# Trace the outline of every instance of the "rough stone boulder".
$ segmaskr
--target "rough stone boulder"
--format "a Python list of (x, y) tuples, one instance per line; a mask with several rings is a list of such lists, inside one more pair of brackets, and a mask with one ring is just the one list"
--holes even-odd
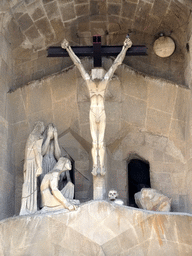
[(137, 206), (142, 209), (154, 211), (170, 212), (171, 206), (171, 199), (170, 199), (157, 191), (157, 190), (149, 188), (143, 188), (142, 190), (134, 195)]
[(0, 256), (7, 256), (80, 256), (105, 256), (103, 255), (115, 256), (119, 255), (124, 256), (152, 256), (156, 255), (183, 256), (192, 255), (192, 215), (181, 213), (163, 213), (151, 212), (126, 206), (122, 206), (104, 201), (89, 201), (79, 207), (77, 211), (70, 212), (67, 210), (49, 213), (19, 216), (0, 221)]

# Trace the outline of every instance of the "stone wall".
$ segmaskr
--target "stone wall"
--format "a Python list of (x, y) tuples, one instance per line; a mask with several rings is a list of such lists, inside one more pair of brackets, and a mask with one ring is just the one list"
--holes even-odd
[[(146, 76), (122, 65), (117, 71), (110, 84), (106, 93), (106, 102), (105, 102), (107, 121), (105, 138), (106, 142), (108, 159), (108, 172), (107, 179), (108, 189), (114, 188), (118, 190), (120, 197), (127, 205), (128, 193), (128, 172), (127, 167), (130, 160), (134, 158), (141, 158), (148, 161), (150, 165), (151, 186), (172, 198), (173, 211), (190, 211), (186, 182), (187, 178), (187, 139), (188, 115), (190, 96), (190, 90), (180, 87), (176, 84), (167, 81)], [(22, 168), (24, 157), (24, 151), (26, 140), (36, 121), (40, 120), (47, 124), (53, 122), (58, 129), (59, 137), (59, 142), (64, 154), (68, 152), (75, 162), (75, 197), (83, 202), (92, 199), (92, 183), (91, 168), (92, 164), (90, 155), (91, 143), (91, 138), (89, 124), (89, 95), (84, 82), (76, 68), (72, 67), (59, 73), (43, 79), (35, 81), (26, 86), (8, 94), (9, 104), (9, 109), (12, 131), (12, 158), (16, 175), (16, 213), (19, 214), (23, 176)], [(83, 64), (86, 70), (91, 70), (92, 62), (88, 59), (84, 59)], [(112, 64), (112, 59), (105, 59), (103, 64), (106, 71)]]
[[(14, 82), (10, 89), (14, 89), (25, 85), (27, 82), (44, 77), (70, 65), (71, 61), (65, 58), (54, 58), (47, 60), (46, 55), (48, 46), (59, 45), (65, 36), (73, 45), (92, 45), (92, 36), (99, 33), (102, 37), (102, 43), (109, 45), (122, 45), (126, 34), (129, 33), (132, 40), (135, 45), (144, 44), (148, 47), (148, 56), (142, 57), (134, 57), (126, 58), (125, 63), (143, 72), (153, 75), (159, 76), (179, 83), (184, 84), (184, 67), (186, 48), (186, 43), (188, 42), (187, 33), (191, 5), (190, 1), (166, 0), (137, 0), (115, 1), (107, 0), (99, 1), (79, 0), (61, 1), (57, 0), (53, 1), (47, 0), (17, 0), (11, 1), (5, 0), (2, 2), (7, 4), (7, 12), (9, 17), (7, 19), (7, 25), (10, 35), (15, 77)], [(167, 36), (171, 36), (176, 44), (176, 51), (170, 58), (160, 58), (153, 53), (153, 43), (162, 31)]]
[(123, 92), (123, 98), (121, 114), (121, 129), (117, 136), (114, 136), (115, 139), (108, 144), (108, 148), (111, 153), (111, 170), (116, 177), (111, 176), (111, 186), (116, 180), (116, 187), (119, 192), (123, 186), (125, 189), (122, 193), (122, 198), (127, 195), (126, 179), (127, 175), (127, 164), (131, 159), (140, 157), (148, 161), (150, 165), (151, 186), (155, 188), (173, 199), (172, 206), (172, 211), (187, 211), (187, 198), (186, 175), (187, 170), (186, 159), (186, 138), (188, 119), (188, 108), (190, 96), (190, 91), (168, 82), (164, 80), (151, 78), (130, 70), (125, 66), (121, 66), (118, 70), (117, 74), (122, 82)]
[(0, 145), (1, 143), (0, 152), (0, 195), (0, 219), (2, 219), (13, 215), (15, 211), (14, 208), (14, 192), (15, 188), (14, 179), (14, 168), (11, 168), (10, 155), (11, 154), (10, 145), (11, 141), (8, 138), (8, 130), (9, 126), (7, 108), (7, 92), (12, 82), (12, 67), (11, 56), (10, 43), (7, 36), (7, 32), (4, 27), (4, 14), (2, 11), (0, 14), (0, 40), (1, 44), (0, 51)]
[(125, 206), (120, 206), (103, 201), (91, 201), (79, 207), (78, 211), (70, 212), (65, 210), (55, 213), (39, 214), (10, 218), (0, 222), (0, 255), (19, 256), (27, 255), (32, 256), (38, 255), (43, 256), (57, 256), (61, 255), (74, 256), (83, 255), (114, 256), (118, 255), (131, 256), (150, 256), (159, 255), (182, 256), (188, 256), (192, 254), (192, 247), (191, 243), (192, 235), (191, 231), (192, 221), (192, 215), (180, 213), (158, 213), (136, 209)]
[[(192, 181), (192, 149), (191, 151), (192, 143), (192, 94), (190, 93), (189, 112), (187, 135), (187, 167), (188, 169), (186, 187), (187, 185), (188, 203), (188, 208), (191, 213), (192, 211), (192, 185), (191, 187)], [(190, 89), (192, 88), (192, 75), (191, 71), (192, 65), (192, 35), (189, 40), (188, 47), (187, 61), (186, 65), (187, 64), (185, 72), (185, 78), (188, 84)], [(190, 22), (190, 27), (192, 27), (192, 18)]]

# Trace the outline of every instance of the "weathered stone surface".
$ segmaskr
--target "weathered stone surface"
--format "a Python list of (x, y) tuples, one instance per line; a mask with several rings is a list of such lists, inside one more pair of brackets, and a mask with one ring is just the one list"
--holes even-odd
[(20, 45), (21, 45), (21, 44), (24, 40), (24, 36), (21, 32), (19, 28), (19, 27), (14, 19), (12, 19), (8, 24), (8, 30), (10, 34), (9, 37), (10, 35), (10, 39), (12, 39), (12, 41), (11, 48), (13, 49)]
[(142, 100), (147, 100), (147, 92), (148, 90), (147, 85), (149, 84), (143, 76), (134, 72), (135, 71), (128, 70), (124, 69), (126, 70), (122, 70), (121, 75), (121, 80), (123, 85), (124, 91), (124, 93), (128, 95), (133, 96)]
[(87, 4), (83, 4), (81, 5), (76, 5), (75, 8), (77, 17), (78, 16), (84, 16), (89, 14), (89, 5)]
[(21, 92), (21, 90), (18, 90), (14, 93), (12, 93), (8, 94), (8, 99), (10, 103), (8, 105), (9, 108), (12, 108), (8, 110), (10, 111), (9, 119), (10, 123), (14, 123), (18, 122), (23, 121), (26, 119), (26, 116), (24, 104)]
[(43, 18), (41, 17), (45, 16), (45, 12), (43, 8), (43, 6), (42, 6), (40, 1), (34, 1), (34, 2), (27, 6), (27, 9), (33, 20), (36, 21), (38, 19)]
[[(96, 22), (92, 21), (90, 25), (91, 25), (91, 34), (99, 34), (104, 35), (105, 32), (107, 28), (107, 24), (104, 22)], [(105, 44), (105, 40), (104, 42), (105, 39), (102, 39), (102, 44)], [(95, 17), (94, 15), (93, 17)], [(105, 15), (104, 17), (106, 17)]]
[(90, 102), (85, 102), (83, 103), (78, 103), (78, 107), (80, 115), (79, 120), (81, 125), (82, 124), (88, 124), (89, 122), (89, 116)]
[(0, 39), (2, 46), (0, 50), (0, 57), (6, 62), (4, 63), (8, 63), (8, 42), (7, 42), (5, 37), (4, 37), (2, 33), (0, 33)]
[(133, 19), (136, 9), (137, 5), (133, 3), (128, 2), (125, 0), (124, 0), (122, 6), (122, 16), (130, 19)]
[(145, 143), (150, 145), (150, 147), (155, 148), (161, 151), (164, 151), (167, 145), (168, 139), (165, 137), (152, 134), (148, 133), (146, 133), (145, 136)]
[(50, 87), (48, 86), (44, 87), (42, 83), (34, 82), (23, 90), (22, 91), (25, 107), (27, 113), (30, 114), (41, 111), (42, 110), (47, 110), (52, 108), (51, 99)]
[(140, 31), (145, 31), (146, 29), (145, 23), (145, 19), (143, 17), (138, 19), (136, 15), (135, 17), (135, 22), (133, 24), (133, 28), (136, 29), (138, 28)]
[(155, 0), (152, 10), (152, 13), (157, 16), (161, 17), (168, 7), (168, 3), (162, 0)]
[(39, 29), (40, 33), (45, 36), (47, 44), (48, 42), (49, 44), (52, 40), (53, 42), (54, 36), (52, 29), (48, 20), (46, 17), (44, 17), (40, 19), (35, 22), (35, 26)]
[(75, 18), (75, 12), (73, 3), (69, 3), (63, 6), (61, 6), (61, 10), (60, 8), (61, 12), (63, 21), (65, 21)]
[[(119, 103), (113, 102), (105, 102), (106, 114), (106, 119), (107, 117), (106, 121), (109, 122), (115, 122), (119, 123), (120, 122), (121, 112), (121, 105)], [(111, 111), (112, 110), (114, 111)]]
[(170, 137), (171, 138), (177, 138), (175, 139), (185, 141), (186, 137), (186, 124), (182, 121), (176, 120), (172, 120), (171, 122)]
[(105, 15), (106, 13), (106, 2), (102, 1), (91, 1), (90, 6), (90, 11), (91, 15)]
[(59, 102), (53, 103), (53, 116), (54, 122), (58, 129), (59, 134), (67, 130), (70, 126), (73, 118), (76, 119), (77, 119), (77, 111), (78, 111), (76, 103), (74, 99), (71, 99), (71, 101), (68, 105), (65, 100), (63, 100)]
[[(120, 77), (114, 76), (110, 81), (109, 85), (106, 91), (105, 97), (106, 101), (115, 102), (122, 102), (122, 84), (119, 78)], [(106, 69), (107, 70), (109, 70), (110, 67)]]
[(148, 2), (151, 2), (149, 1), (147, 2), (144, 0), (141, 1), (140, 0), (137, 6), (136, 14), (137, 16), (146, 17), (149, 13), (152, 7), (152, 4)]
[(153, 153), (153, 159), (154, 161), (158, 161), (163, 162), (164, 158), (163, 152), (158, 150), (154, 150)]
[(39, 37), (40, 39), (41, 37), (38, 31), (34, 25), (32, 25), (25, 33), (28, 38), (30, 41), (30, 42), (35, 43)]
[(54, 17), (55, 18), (57, 17), (61, 14), (59, 14), (59, 10), (56, 2), (51, 2), (45, 5), (44, 6), (45, 9), (48, 17), (51, 21)]
[(146, 109), (147, 105), (145, 101), (137, 99), (136, 98), (125, 95), (124, 98), (122, 109), (122, 117), (126, 122), (134, 124), (139, 126), (142, 127), (145, 125)]
[[(186, 177), (186, 150), (190, 156), (190, 147), (186, 148), (186, 141), (188, 137), (185, 137), (184, 131), (187, 124), (179, 117), (172, 117), (172, 124), (169, 126), (169, 120), (163, 117), (171, 116), (173, 113), (174, 102), (179, 101), (179, 94), (182, 99), (177, 108), (177, 114), (179, 110), (179, 105), (183, 106), (185, 101), (188, 102), (188, 90), (169, 83), (144, 76), (134, 71), (124, 65), (117, 70), (116, 74), (112, 79), (107, 90), (105, 103), (107, 116), (107, 123), (105, 137), (107, 148), (110, 152), (112, 159), (125, 164), (119, 169), (112, 164), (110, 169), (112, 177), (109, 180), (109, 184), (122, 193), (121, 199), (127, 201), (128, 192), (127, 189), (127, 167), (126, 160), (137, 155), (149, 161), (151, 174), (151, 184), (153, 188), (161, 190), (165, 194), (170, 196), (174, 195), (173, 200), (174, 210), (178, 211), (182, 210), (179, 205), (186, 207), (186, 199), (182, 197), (179, 202), (179, 195), (183, 195), (189, 194), (184, 186)], [(88, 91), (76, 69), (72, 67), (71, 69), (66, 70), (61, 73), (30, 84), (20, 90), (8, 94), (9, 103), (8, 108), (10, 120), (12, 118), (14, 125), (10, 126), (10, 133), (12, 145), (12, 151), (13, 157), (12, 161), (13, 167), (17, 173), (22, 171), (21, 163), (24, 158), (24, 144), (31, 129), (34, 125), (34, 122), (40, 120), (44, 121), (46, 125), (52, 121), (57, 127), (60, 136), (61, 134), (62, 146), (66, 149), (75, 161), (84, 161), (83, 154), (80, 153), (78, 144), (79, 142), (88, 155), (86, 158), (90, 165), (80, 170), (89, 180), (91, 161), (90, 162), (91, 143), (92, 141), (90, 132), (89, 115), (90, 104)], [(46, 56), (46, 51), (40, 51), (32, 54), (34, 60), (33, 65), (28, 65), (29, 61), (21, 65), (26, 67), (26, 75), (29, 69), (41, 68), (42, 65), (49, 69), (49, 63), (54, 66), (61, 65), (60, 61), (53, 59), (47, 61)], [(91, 197), (91, 178), (88, 182), (86, 178), (82, 178), (82, 182), (78, 183), (77, 193), (78, 197), (84, 201)], [(82, 61), (86, 70), (90, 70), (92, 66), (91, 60), (87, 58)], [(105, 59), (104, 64), (106, 70), (110, 67), (113, 61)], [(123, 178), (118, 180), (116, 172), (121, 170), (124, 173)], [(0, 136), (2, 147), (6, 144), (7, 137)], [(145, 113), (149, 113), (154, 126), (150, 125)], [(74, 134), (66, 140), (62, 139), (69, 132)], [(19, 187), (22, 183), (16, 183), (16, 190), (19, 191)], [(182, 180), (182, 184), (178, 185), (178, 180)], [(184, 178), (179, 174), (182, 170)], [(7, 64), (4, 73), (9, 68)], [(170, 126), (170, 133), (166, 132)], [(6, 154), (1, 154), (3, 159)], [(36, 58), (40, 59), (37, 64)], [(178, 92), (176, 101), (176, 90)], [(27, 51), (22, 53), (27, 55)], [(160, 98), (165, 98), (162, 102)], [(184, 110), (180, 111), (185, 114)], [(16, 200), (18, 201), (19, 193)]]
[[(74, 43), (84, 45), (84, 43), (91, 44), (92, 33), (97, 33), (102, 32), (102, 40), (111, 45), (122, 44), (124, 35), (131, 29), (135, 29), (138, 33), (132, 33), (131, 37), (136, 44), (146, 44), (148, 48), (148, 56), (140, 58), (136, 57), (127, 57), (127, 63), (133, 67), (150, 74), (163, 77), (179, 83), (185, 83), (184, 78), (184, 66), (185, 58), (183, 49), (185, 49), (188, 27), (192, 26), (188, 21), (190, 7), (188, 3), (170, 0), (170, 4), (165, 0), (161, 0), (160, 2), (151, 0), (147, 1), (130, 0), (128, 1), (110, 0), (108, 4), (106, 1), (91, 1), (89, 5), (87, 0), (78, 0), (74, 1), (70, 0), (46, 0), (42, 1), (26, 0), (18, 1), (10, 1), (9, 5), (5, 4), (7, 11), (4, 23), (10, 20), (12, 17), (17, 20), (25, 16), (27, 21), (20, 25), (29, 26), (28, 22), (31, 17), (33, 27), (39, 19), (47, 18), (46, 10), (48, 10), (48, 22), (44, 25), (45, 31), (52, 29), (52, 25), (50, 26), (53, 17), (62, 18), (69, 30), (67, 34), (64, 28), (61, 32), (59, 41), (53, 34), (47, 41), (49, 32), (45, 35), (42, 30), (42, 36), (45, 44), (39, 45), (39, 49), (44, 49), (51, 44), (57, 44), (60, 40), (66, 36)], [(153, 54), (152, 45), (154, 41), (153, 35), (162, 31), (169, 35), (172, 30), (176, 31), (174, 37), (177, 44), (177, 48), (171, 59), (162, 60)], [(25, 33), (21, 32), (22, 37), (16, 38), (11, 36), (11, 45), (15, 40), (22, 39), (21, 46), (25, 39)], [(83, 25), (82, 20), (78, 17), (88, 19)], [(100, 24), (100, 28), (96, 27), (98, 22), (107, 21)], [(37, 50), (36, 45), (33, 41), (32, 45)], [(85, 34), (80, 34), (80, 32), (90, 33), (89, 35)], [(21, 85), (17, 79), (17, 85)], [(117, 28), (111, 29), (113, 25)], [(92, 21), (97, 21), (93, 24), (91, 24)], [(175, 19), (175, 12), (177, 16)], [(76, 41), (74, 39), (76, 34)], [(50, 73), (54, 72), (52, 69)], [(10, 9), (8, 8), (10, 4)]]
[(148, 108), (147, 112), (146, 125), (147, 130), (152, 132), (158, 134), (166, 136), (168, 136), (171, 119), (171, 115), (167, 113)]
[(69, 70), (61, 74), (55, 76), (51, 78), (48, 82), (50, 84), (52, 93), (53, 101), (54, 102), (60, 101), (60, 100), (68, 98), (72, 96), (73, 94), (75, 98), (76, 86), (76, 79), (75, 72), (74, 68), (71, 70)]
[(80, 133), (83, 139), (84, 138), (87, 142), (92, 143), (92, 139), (90, 131), (90, 124), (88, 123), (84, 124), (80, 124)]
[(189, 102), (190, 92), (191, 91), (179, 88), (178, 87), (178, 91), (176, 100), (175, 107), (173, 115), (173, 118), (176, 119), (186, 122), (187, 121), (187, 117), (189, 106)]
[(50, 21), (53, 28), (56, 36), (56, 40), (59, 41), (61, 41), (63, 39), (63, 35), (62, 34), (64, 30), (64, 26), (61, 20), (61, 18), (54, 18)]
[(120, 5), (114, 4), (108, 4), (108, 13), (111, 15), (120, 15), (121, 7)]
[(155, 80), (149, 80), (147, 81), (149, 93), (148, 100), (148, 106), (152, 108), (156, 109), (170, 113), (174, 112), (173, 111), (176, 97), (177, 89), (178, 88), (173, 85), (168, 83), (162, 82)]
[(33, 22), (28, 14), (25, 14), (21, 16), (18, 20), (19, 25), (22, 30), (24, 31), (28, 29), (29, 27), (33, 25)]
[[(165, 255), (168, 249), (169, 254), (179, 256), (182, 251), (182, 255), (188, 255), (192, 252), (191, 241), (191, 234), (192, 216), (188, 214), (180, 214), (175, 215), (172, 213), (166, 214), (154, 213), (124, 206), (120, 206), (103, 201), (91, 201), (81, 206), (78, 210), (70, 213), (66, 209), (55, 214), (50, 213), (11, 218), (0, 222), (0, 240), (3, 253), (11, 256), (30, 255), (40, 254), (41, 255), (61, 255), (64, 253), (67, 255), (98, 255), (102, 256), (105, 255), (148, 255), (147, 250), (152, 256), (154, 252), (158, 255)], [(47, 245), (45, 251), (45, 243)], [(86, 246), (81, 245), (86, 244)]]
[(179, 141), (175, 139), (173, 141), (173, 139), (168, 141), (166, 149), (166, 153), (179, 160), (183, 163), (185, 163), (185, 158), (184, 160), (185, 152), (185, 142), (181, 141)]
[(147, 188), (143, 188), (142, 190), (134, 195), (135, 199), (135, 201), (138, 207), (146, 210), (157, 211), (169, 212), (171, 208), (171, 200), (167, 197), (160, 193), (154, 189)]
[[(17, 56), (18, 55), (20, 56), (19, 60), (16, 60), (15, 65), (20, 64), (24, 62), (26, 62), (30, 60), (30, 56), (32, 52), (32, 51), (31, 47), (30, 47), (26, 49), (24, 48), (17, 48), (12, 51), (13, 56)], [(23, 75), (22, 73), (21, 77)], [(30, 43), (29, 44), (30, 46)]]
[(18, 143), (23, 141), (27, 141), (26, 140), (29, 134), (29, 125), (27, 121), (25, 121), (27, 120), (23, 121), (13, 124), (11, 128), (12, 131), (12, 135), (14, 139), (14, 143)]

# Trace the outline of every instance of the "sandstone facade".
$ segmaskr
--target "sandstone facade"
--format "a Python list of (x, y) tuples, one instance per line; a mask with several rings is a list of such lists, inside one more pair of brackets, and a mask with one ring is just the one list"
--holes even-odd
[(8, 36), (5, 29), (3, 25), (2, 12), (0, 15), (0, 40), (1, 44), (0, 55), (0, 146), (0, 163), (1, 161), (0, 170), (1, 175), (0, 184), (0, 206), (1, 204), (0, 219), (1, 219), (14, 215), (15, 201), (13, 195), (14, 195), (15, 185), (14, 186), (15, 181), (14, 172), (12, 168), (11, 159), (11, 142), (8, 137), (9, 128), (10, 128), (8, 120), (7, 101), (7, 93), (12, 83), (12, 71), (13, 73), (12, 67), (11, 50)]
[(149, 256), (160, 255), (187, 256), (192, 254), (192, 249), (191, 242), (192, 236), (191, 232), (192, 220), (192, 215), (188, 214), (164, 213), (156, 213), (148, 211), (139, 210), (125, 206), (119, 206), (116, 204), (111, 204), (104, 201), (91, 201), (79, 207), (78, 211), (70, 212), (66, 210), (55, 213), (40, 214), (28, 216), (10, 218), (0, 222), (0, 255), (18, 256), (27, 255), (31, 256), (36, 255), (44, 256), (73, 255), (93, 255), (105, 256), (103, 255), (115, 256), (119, 255), (124, 256)]
[[(192, 195), (190, 191), (190, 183), (187, 187), (188, 175), (187, 153), (188, 141), (188, 119), (190, 96), (190, 90), (165, 80), (156, 79), (142, 74), (122, 65), (117, 71), (108, 88), (105, 102), (107, 121), (105, 136), (107, 148), (108, 169), (107, 180), (107, 191), (112, 188), (117, 190), (120, 198), (127, 204), (128, 198), (128, 164), (131, 159), (136, 158), (147, 160), (150, 166), (151, 187), (161, 192), (172, 199), (173, 211), (191, 212), (190, 199)], [(23, 178), (22, 168), (24, 156), (24, 149), (27, 137), (35, 122), (40, 120), (47, 124), (52, 122), (58, 129), (60, 147), (67, 151), (75, 162), (75, 198), (82, 202), (92, 199), (92, 179), (91, 172), (92, 164), (90, 152), (91, 148), (91, 139), (89, 123), (89, 108), (90, 104), (87, 90), (83, 80), (74, 66), (62, 72), (32, 83), (14, 92), (8, 94), (11, 129), (12, 151), (12, 162), (16, 171), (16, 213), (19, 213)], [(91, 70), (92, 64), (91, 59), (84, 59), (83, 64), (87, 70)], [(111, 65), (112, 60), (105, 58), (104, 65), (105, 70)]]
[[(90, 157), (91, 141), (88, 112), (90, 104), (85, 86), (80, 76), (69, 59), (58, 58), (46, 59), (46, 48), (51, 45), (59, 45), (65, 36), (72, 45), (92, 45), (92, 35), (101, 34), (103, 44), (111, 45), (122, 44), (126, 34), (130, 32), (130, 37), (134, 44), (146, 44), (148, 51), (148, 57), (126, 57), (125, 63), (146, 74), (140, 74), (124, 65), (117, 70), (116, 75), (112, 80), (106, 99), (107, 124), (106, 133), (108, 166), (107, 189), (113, 188), (118, 191), (122, 200), (127, 204), (128, 194), (128, 178), (127, 165), (131, 159), (136, 158), (147, 160), (150, 165), (151, 186), (174, 200), (172, 211), (183, 211), (192, 212), (192, 155), (191, 151), (192, 123), (191, 86), (192, 82), (191, 69), (192, 40), (191, 33), (192, 21), (190, 13), (191, 1), (167, 0), (88, 1), (86, 0), (56, 1), (42, 0), (2, 0), (0, 8), (0, 39), (1, 43), (0, 56), (0, 118), (1, 160), (0, 202), (1, 206), (0, 217), (2, 219), (18, 213), (20, 209), (21, 195), (23, 176), (22, 172), (26, 140), (36, 120), (42, 120), (47, 124), (52, 122), (58, 127), (61, 144), (73, 158), (75, 162), (75, 195), (83, 202), (92, 198), (92, 177), (90, 173), (92, 163)], [(162, 31), (173, 39), (176, 45), (176, 50), (171, 57), (162, 59), (156, 56), (152, 49), (154, 41)], [(112, 61), (103, 58), (103, 66), (108, 70)], [(87, 70), (91, 69), (92, 63), (89, 59), (85, 59), (84, 64)], [(169, 81), (156, 78), (158, 77), (170, 79)], [(63, 71), (59, 74), (51, 75), (58, 71)], [(155, 76), (150, 78), (147, 74)]]
[[(99, 1), (77, 0), (63, 1), (57, 0), (53, 1), (47, 0), (13, 0), (15, 1), (3, 0), (1, 7), (2, 11), (6, 13), (5, 18), (7, 31), (11, 43), (12, 57), (14, 61), (14, 74), (15, 78), (11, 87), (15, 89), (26, 84), (27, 82), (44, 77), (44, 76), (60, 70), (64, 67), (70, 66), (72, 62), (68, 59), (58, 58), (46, 59), (46, 48), (51, 45), (59, 45), (65, 36), (73, 45), (92, 45), (92, 36), (99, 33), (102, 37), (102, 43), (111, 45), (122, 44), (127, 33), (130, 33), (133, 44), (146, 44), (149, 50), (147, 57), (131, 57), (126, 59), (127, 64), (149, 74), (169, 79), (180, 84), (185, 84), (184, 74), (188, 53), (186, 48), (186, 44), (191, 36), (190, 27), (191, 17), (190, 13), (191, 1), (187, 0), (183, 1), (168, 0), (141, 0), (113, 1), (109, 0)], [(156, 56), (153, 51), (153, 43), (161, 32), (164, 32), (166, 36), (171, 36), (176, 43), (176, 50), (174, 55), (166, 59), (162, 59)]]

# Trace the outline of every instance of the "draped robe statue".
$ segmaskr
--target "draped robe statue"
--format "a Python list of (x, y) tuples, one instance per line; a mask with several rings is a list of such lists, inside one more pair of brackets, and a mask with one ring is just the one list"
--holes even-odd
[(56, 127), (55, 128), (53, 124), (49, 124), (46, 129), (44, 133), (44, 138), (42, 148), (42, 152), (43, 160), (42, 164), (43, 170), (43, 176), (52, 170), (55, 165), (59, 159), (61, 155), (61, 152), (58, 141), (58, 135)]
[[(56, 128), (53, 124), (49, 124), (45, 130), (44, 134), (44, 138), (42, 146), (42, 157), (43, 155), (42, 167), (43, 171), (40, 180), (42, 181), (45, 175), (50, 172), (52, 171), (56, 164), (59, 160), (61, 155), (61, 152), (58, 140), (58, 133)], [(70, 170), (66, 170), (66, 171), (61, 173), (60, 178), (61, 176), (61, 184), (62, 182), (65, 187), (64, 188), (70, 199), (73, 199), (74, 195), (74, 185), (72, 183), (68, 183), (71, 182), (69, 171)], [(66, 181), (63, 182), (63, 181), (66, 177)], [(70, 187), (68, 184), (72, 184)]]
[(106, 124), (106, 117), (104, 104), (105, 98), (105, 93), (107, 89), (109, 82), (118, 66), (121, 64), (124, 59), (127, 50), (132, 46), (132, 41), (128, 38), (126, 38), (122, 49), (120, 53), (115, 60), (108, 72), (106, 73), (104, 69), (100, 68), (96, 68), (91, 70), (91, 76), (86, 72), (79, 58), (75, 54), (66, 39), (62, 42), (61, 47), (67, 51), (70, 57), (76, 66), (79, 70), (82, 76), (86, 83), (87, 87), (89, 91), (91, 104), (90, 107), (89, 117), (90, 121), (90, 128), (92, 139), (92, 154), (93, 166), (92, 175), (97, 176), (98, 174), (103, 175), (106, 173), (104, 161), (105, 161), (105, 154), (106, 150), (104, 141), (104, 137)]
[[(39, 176), (40, 183), (43, 179), (44, 181), (50, 176), (57, 176), (58, 179), (61, 175), (63, 180), (65, 177), (66, 179), (62, 192), (57, 192), (60, 190), (56, 186), (56, 194), (62, 193), (63, 197), (67, 197), (69, 199), (73, 201), (74, 193), (74, 186), (71, 181), (69, 172), (70, 168), (60, 169), (60, 173), (56, 170), (53, 175), (48, 173), (53, 172), (54, 167), (59, 169), (61, 165), (62, 158), (60, 158), (61, 153), (60, 148), (58, 142), (58, 138), (57, 131), (53, 124), (49, 124), (45, 131), (43, 122), (37, 122), (33, 130), (29, 136), (26, 143), (25, 152), (25, 157), (23, 173), (24, 175), (24, 181), (22, 189), (22, 201), (21, 206), (20, 215), (24, 215), (36, 213), (39, 209), (38, 208), (38, 192), (37, 179)], [(66, 208), (70, 210), (75, 208), (66, 202)], [(46, 197), (46, 204), (48, 204), (48, 200), (53, 197)], [(68, 167), (72, 165), (69, 160), (67, 160)], [(52, 186), (56, 184), (50, 183)]]
[(76, 206), (72, 203), (79, 204), (79, 200), (72, 200), (74, 196), (69, 193), (69, 191), (71, 191), (71, 187), (72, 188), (74, 192), (74, 185), (69, 181), (64, 188), (60, 191), (58, 188), (58, 183), (60, 176), (60, 174), (67, 171), (71, 169), (71, 163), (69, 159), (62, 157), (60, 157), (60, 158), (54, 167), (53, 170), (46, 174), (43, 179), (41, 184), (42, 206), (45, 207), (41, 210), (43, 211), (52, 210), (67, 209), (71, 211), (76, 210)]
[(23, 173), (24, 175), (24, 181), (22, 189), (22, 201), (21, 206), (20, 215), (32, 214), (36, 212), (37, 210), (37, 177), (42, 174), (42, 159), (41, 150), (43, 139), (42, 132), (43, 134), (44, 128), (44, 124), (41, 122), (37, 122), (33, 130), (29, 136), (26, 144), (25, 151), (25, 157)]

